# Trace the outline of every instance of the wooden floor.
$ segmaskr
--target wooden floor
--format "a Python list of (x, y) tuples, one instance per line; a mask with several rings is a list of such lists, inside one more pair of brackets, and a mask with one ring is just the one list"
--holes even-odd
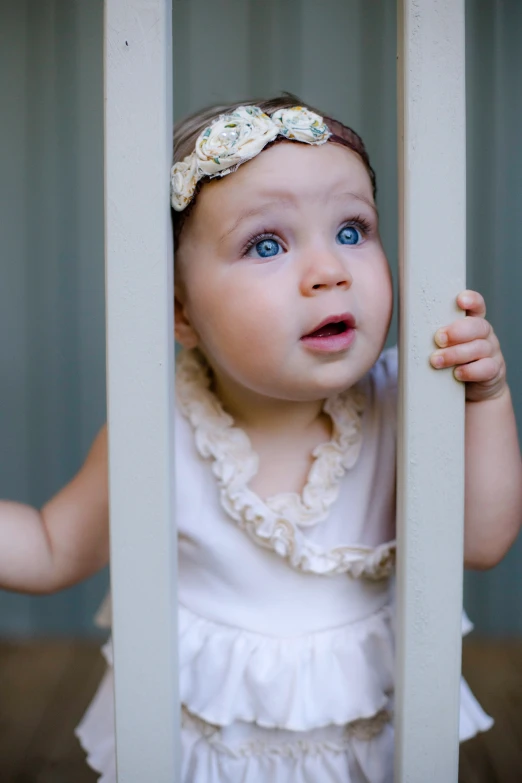
[[(104, 668), (104, 663), (96, 644), (58, 641), (23, 643), (0, 643), (0, 783), (95, 783), (97, 777), (86, 765), (73, 731), (95, 690)], [(522, 643), (497, 643), (466, 640), (464, 647), (464, 673), (472, 689), (486, 710), (495, 718), (496, 724), (491, 731), (475, 738), (461, 746), (460, 782), (465, 783), (522, 783)]]
[(470, 639), (464, 641), (463, 672), (473, 692), (483, 707), (495, 720), (495, 725), (491, 730), (468, 741), (461, 746), (461, 759), (459, 780), (463, 783), (522, 783), (522, 642), (505, 643), (481, 642)]
[(10, 644), (3, 641), (0, 645), (0, 783), (95, 783), (97, 776), (86, 766), (83, 753), (73, 733), (74, 728), (91, 698), (104, 670), (104, 662), (97, 644), (59, 641)]

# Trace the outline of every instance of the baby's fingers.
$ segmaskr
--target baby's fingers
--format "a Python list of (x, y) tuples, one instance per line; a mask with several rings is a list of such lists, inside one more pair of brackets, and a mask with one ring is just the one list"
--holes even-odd
[(483, 296), (478, 292), (471, 290), (465, 290), (458, 295), (457, 300), (458, 306), (463, 310), (465, 310), (467, 315), (480, 317), (484, 318), (486, 314), (486, 305)]
[(500, 369), (499, 361), (491, 357), (487, 357), (468, 364), (460, 365), (455, 368), (454, 375), (458, 380), (470, 383), (479, 383), (486, 384), (495, 382), (499, 377)]
[(490, 341), (485, 339), (477, 339), (469, 342), (465, 342), (440, 350), (435, 351), (430, 358), (432, 366), (438, 369), (459, 365), (463, 365), (483, 359), (491, 357), (492, 353), (492, 346)]
[(479, 339), (486, 339), (492, 337), (492, 329), (489, 322), (482, 318), (472, 317), (466, 317), (458, 320), (447, 326), (440, 328), (435, 335), (435, 343), (442, 348)]

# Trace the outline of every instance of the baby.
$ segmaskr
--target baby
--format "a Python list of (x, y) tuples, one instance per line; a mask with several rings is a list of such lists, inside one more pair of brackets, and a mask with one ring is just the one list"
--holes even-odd
[[(391, 594), (395, 549), (396, 350), (383, 351), (392, 312), (392, 288), (389, 268), (379, 235), (375, 179), (363, 142), (354, 131), (289, 97), (210, 109), (188, 118), (176, 128), (172, 191), (176, 256), (175, 335), (182, 348), (177, 363), (176, 393), (177, 517), (179, 529), (179, 631), (182, 716), (182, 780), (186, 783), (390, 783), (393, 779), (393, 639)], [(502, 558), (518, 533), (522, 516), (521, 460), (503, 357), (480, 294), (464, 290), (456, 300), (467, 316), (437, 330), (431, 364), (435, 369), (450, 368), (466, 386), (466, 481), (465, 566), (490, 568)], [(0, 583), (7, 589), (39, 593), (57, 590), (89, 576), (108, 562), (107, 446), (103, 428), (78, 475), (40, 511), (8, 502), (0, 503)], [(115, 783), (111, 648), (106, 645), (107, 673), (77, 732), (102, 783)], [(491, 722), (462, 683), (461, 740), (491, 726)]]

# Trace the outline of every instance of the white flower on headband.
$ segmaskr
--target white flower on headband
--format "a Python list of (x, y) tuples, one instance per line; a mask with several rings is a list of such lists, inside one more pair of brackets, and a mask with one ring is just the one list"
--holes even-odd
[(171, 201), (172, 207), (177, 211), (183, 211), (190, 201), (195, 190), (198, 181), (197, 170), (197, 160), (195, 155), (191, 154), (182, 161), (174, 165), (171, 170)]
[(238, 166), (259, 154), (269, 142), (281, 135), (287, 139), (312, 144), (323, 144), (331, 134), (322, 118), (312, 111), (300, 106), (279, 110), (270, 117), (257, 106), (241, 106), (233, 111), (218, 118), (202, 131), (197, 140), (194, 152), (173, 166), (171, 170), (171, 205), (177, 211), (183, 211), (193, 198), (198, 181), (207, 176), (211, 178), (226, 175), (236, 170)]
[(196, 142), (195, 153), (197, 157), (199, 170), (210, 177), (221, 176), (231, 172), (229, 170), (243, 162), (254, 157), (271, 141), (278, 135), (278, 131), (270, 117), (255, 106), (245, 106), (220, 117), (199, 136)]
[(320, 144), (326, 141), (331, 134), (322, 117), (303, 107), (298, 106), (290, 108), (277, 110), (271, 117), (277, 126), (279, 133), (288, 139), (313, 144)]

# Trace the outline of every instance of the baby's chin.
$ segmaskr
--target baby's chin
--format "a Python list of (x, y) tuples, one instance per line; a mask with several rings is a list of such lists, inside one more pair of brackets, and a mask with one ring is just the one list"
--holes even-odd
[(290, 378), (281, 378), (279, 383), (270, 384), (270, 388), (265, 388), (265, 395), (271, 397), (292, 402), (313, 402), (320, 401), (341, 393), (355, 385), (367, 373), (366, 369), (362, 372), (357, 372), (354, 368), (334, 369), (329, 367), (327, 373), (323, 367), (322, 372), (310, 374), (305, 377), (294, 376)]
[(308, 388), (301, 389), (299, 400), (296, 393), (295, 397), (296, 401), (305, 401), (309, 402), (323, 400), (344, 392), (348, 389), (356, 385), (362, 376), (359, 375), (355, 376), (350, 375), (337, 379), (333, 379), (329, 382), (324, 381), (309, 385)]
[(319, 399), (328, 397), (342, 392), (358, 383), (363, 378), (364, 378), (377, 361), (382, 350), (377, 345), (374, 350), (366, 352), (358, 351), (350, 352), (336, 361), (326, 363), (313, 367), (306, 377), (300, 378), (301, 383), (295, 383), (296, 393), (298, 388), (301, 387), (301, 399)]
[(276, 366), (266, 363), (259, 375), (250, 372), (247, 379), (244, 375), (242, 379), (244, 385), (264, 397), (295, 402), (310, 402), (322, 400), (345, 391), (359, 382), (368, 372), (377, 360), (380, 352), (376, 350), (368, 353), (361, 351), (353, 352), (349, 351), (327, 361), (321, 360), (292, 361)]
[(268, 350), (255, 350), (238, 362), (237, 356), (232, 354), (209, 357), (208, 351), (202, 350), (212, 367), (226, 384), (232, 384), (238, 391), (242, 388), (247, 394), (257, 395), (261, 398), (292, 402), (316, 402), (346, 391), (364, 377), (377, 360), (381, 350), (377, 340), (370, 340), (367, 335), (359, 334), (357, 343), (347, 350), (327, 357), (301, 351), (273, 356)]

